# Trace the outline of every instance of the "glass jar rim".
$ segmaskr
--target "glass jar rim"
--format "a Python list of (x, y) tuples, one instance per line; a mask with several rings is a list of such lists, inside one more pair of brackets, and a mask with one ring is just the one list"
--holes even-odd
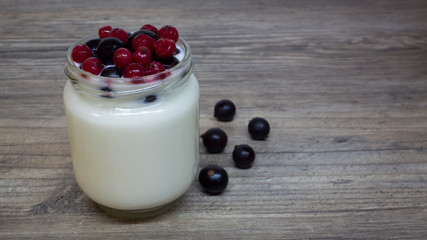
[(64, 70), (69, 79), (73, 81), (74, 85), (79, 85), (80, 89), (95, 95), (102, 95), (106, 93), (104, 92), (97, 93), (100, 86), (119, 86), (120, 91), (115, 91), (114, 95), (127, 95), (137, 93), (158, 91), (158, 90), (176, 85), (182, 82), (182, 77), (184, 76), (193, 69), (193, 60), (190, 46), (183, 38), (179, 38), (176, 43), (179, 48), (183, 50), (185, 56), (176, 65), (162, 72), (146, 76), (127, 78), (117, 78), (100, 76), (85, 71), (75, 64), (71, 56), (73, 48), (79, 44), (83, 44), (90, 40), (99, 37), (95, 34), (90, 34), (73, 43), (68, 49), (66, 59), (66, 64)]

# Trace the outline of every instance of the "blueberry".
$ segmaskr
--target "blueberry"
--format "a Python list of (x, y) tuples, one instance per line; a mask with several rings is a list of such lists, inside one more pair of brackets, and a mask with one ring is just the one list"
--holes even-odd
[(233, 151), (232, 156), (234, 163), (237, 168), (246, 169), (251, 168), (255, 159), (255, 153), (251, 146), (250, 146), (246, 144), (242, 144), (240, 145), (236, 145)]
[(117, 67), (108, 67), (103, 70), (100, 75), (105, 77), (120, 78), (121, 78), (123, 74), (123, 70)]
[(217, 102), (214, 108), (214, 117), (218, 119), (220, 121), (227, 122), (232, 121), (236, 112), (236, 108), (233, 102), (227, 99), (224, 99)]
[(157, 97), (156, 95), (148, 95), (147, 97), (146, 95), (144, 102), (146, 103), (150, 103), (156, 101)]
[(103, 87), (99, 90), (106, 92), (112, 92), (113, 91), (110, 87), (106, 86), (104, 87)]
[(229, 178), (227, 173), (226, 170), (219, 166), (214, 164), (213, 164), (206, 166), (200, 170), (198, 177), (199, 182), (202, 187), (207, 193), (214, 194), (219, 194), (223, 192), (226, 188), (228, 184)]
[(256, 140), (263, 140), (267, 138), (270, 131), (270, 126), (268, 122), (268, 121), (263, 118), (259, 117), (255, 117), (249, 122), (248, 126), (248, 130), (251, 137)]
[(97, 56), (96, 54), (97, 48), (99, 44), (102, 40), (101, 38), (95, 38), (90, 40), (85, 43), (91, 50), (93, 54), (93, 56)]
[(144, 34), (153, 38), (157, 41), (159, 38), (157, 34), (151, 31), (147, 30), (140, 30), (137, 32)]
[(203, 139), (203, 144), (208, 152), (211, 153), (219, 153), (223, 152), (224, 149), (227, 144), (228, 139), (226, 134), (222, 129), (218, 128), (211, 128), (201, 135), (202, 141)]
[(155, 61), (157, 61), (161, 63), (162, 63), (165, 68), (165, 69), (169, 69), (173, 67), (179, 63), (179, 60), (175, 57), (171, 57), (173, 58), (161, 59), (155, 58)]
[(116, 38), (110, 37), (104, 39), (98, 44), (97, 51), (97, 56), (100, 61), (105, 65), (111, 65), (114, 63), (113, 60), (113, 55), (116, 50), (122, 47), (123, 47), (123, 42)]
[(111, 88), (107, 86), (100, 88), (100, 90), (105, 92), (105, 94), (101, 95), (102, 97), (109, 98), (113, 98), (112, 95), (113, 90)]

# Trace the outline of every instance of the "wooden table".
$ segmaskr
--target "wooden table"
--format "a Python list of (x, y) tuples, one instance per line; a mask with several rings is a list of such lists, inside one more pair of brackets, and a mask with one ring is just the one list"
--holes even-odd
[[(0, 239), (142, 239), (147, 238), (180, 239), (427, 239), (427, 1), (199, 1), (183, 0), (176, 6), (167, 1), (79, 1), (55, 1), (1, 0), (0, 8)], [(229, 136), (229, 143), (223, 154), (208, 154), (201, 148), (201, 166), (211, 163), (222, 165), (230, 174), (230, 184), (222, 196), (205, 195), (196, 180), (185, 196), (169, 212), (152, 219), (126, 222), (107, 216), (92, 203), (79, 188), (73, 176), (61, 91), (66, 81), (63, 71), (66, 51), (69, 45), (84, 35), (94, 32), (103, 25), (138, 27), (147, 23), (158, 25), (174, 24), (192, 47), (201, 91), (201, 131), (220, 126)], [(249, 143), (257, 153), (255, 165), (249, 170), (235, 169), (231, 159), (233, 144)], [(267, 141), (250, 140), (246, 128), (248, 121), (254, 116), (262, 116), (269, 120), (272, 130)], [(213, 118), (213, 105), (222, 98), (232, 99), (238, 108), (234, 122), (220, 123)]]

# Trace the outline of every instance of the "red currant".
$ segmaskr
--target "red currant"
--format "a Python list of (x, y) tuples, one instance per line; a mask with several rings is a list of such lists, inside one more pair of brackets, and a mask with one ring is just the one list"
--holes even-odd
[(140, 63), (141, 64), (145, 65), (150, 63), (152, 59), (150, 50), (145, 46), (140, 46), (132, 55), (132, 62)]
[(100, 38), (106, 38), (110, 37), (111, 31), (114, 29), (111, 26), (107, 25), (102, 27), (101, 27), (98, 32)]
[(164, 66), (160, 62), (154, 61), (147, 66), (146, 65), (145, 71), (145, 75), (151, 75), (162, 72), (166, 70)]
[(166, 38), (171, 39), (175, 42), (177, 42), (179, 38), (179, 34), (176, 28), (170, 25), (166, 25), (164, 26), (158, 30), (158, 34), (159, 38)]
[(127, 67), (132, 61), (132, 55), (131, 51), (126, 48), (120, 48), (116, 50), (113, 55), (113, 61), (116, 66), (123, 69)]
[(152, 53), (154, 50), (155, 39), (147, 35), (143, 34), (139, 34), (132, 40), (131, 45), (133, 50), (137, 50), (139, 46), (146, 46)]
[(91, 73), (97, 75), (99, 75), (103, 69), (103, 66), (101, 62), (98, 58), (94, 57), (89, 57), (91, 58), (87, 58), (82, 64), (82, 68), (83, 70)]
[(147, 30), (152, 32), (156, 34), (158, 33), (158, 29), (154, 26), (150, 24), (146, 24), (144, 25), (139, 29), (142, 30)]
[(92, 53), (91, 49), (86, 45), (84, 44), (79, 44), (74, 47), (71, 54), (72, 58), (72, 60), (78, 63), (81, 63), (86, 59), (93, 56)]
[(123, 73), (123, 77), (128, 78), (136, 77), (140, 77), (145, 75), (144, 66), (138, 63), (131, 63), (125, 68)]
[(156, 57), (160, 59), (165, 59), (172, 58), (176, 51), (176, 45), (174, 41), (170, 39), (164, 38), (160, 38), (160, 39), (156, 41), (154, 46), (155, 52)]
[(110, 37), (114, 37), (119, 39), (119, 40), (123, 42), (123, 44), (126, 44), (128, 39), (128, 33), (124, 30), (120, 28), (115, 28), (111, 31), (110, 36)]

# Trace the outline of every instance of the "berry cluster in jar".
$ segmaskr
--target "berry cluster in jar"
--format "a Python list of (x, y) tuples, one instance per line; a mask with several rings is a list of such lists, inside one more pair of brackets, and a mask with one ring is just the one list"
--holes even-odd
[[(85, 71), (95, 75), (116, 78), (134, 78), (147, 76), (162, 72), (178, 64), (180, 60), (176, 56), (180, 52), (176, 45), (179, 38), (179, 34), (177, 29), (170, 25), (166, 25), (158, 29), (154, 26), (150, 24), (145, 24), (139, 30), (132, 33), (128, 32), (121, 28), (114, 28), (108, 25), (99, 28), (98, 33), (99, 37), (90, 40), (83, 44), (79, 44), (74, 47), (71, 53), (71, 57), (75, 64)], [(141, 83), (136, 80), (134, 83)]]

